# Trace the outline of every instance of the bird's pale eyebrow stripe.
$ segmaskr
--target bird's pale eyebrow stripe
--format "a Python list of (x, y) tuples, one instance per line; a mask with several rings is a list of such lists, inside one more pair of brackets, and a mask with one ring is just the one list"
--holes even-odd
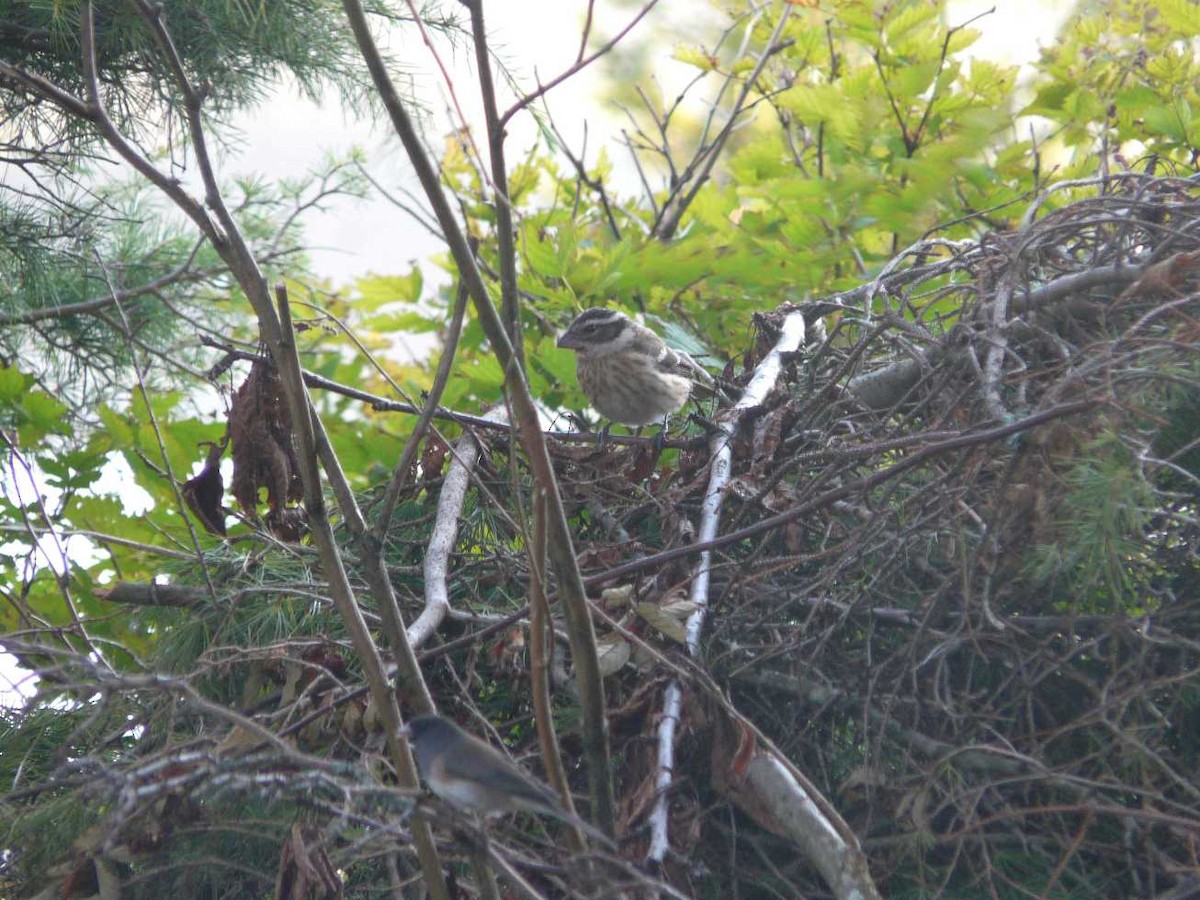
[(597, 325), (603, 323), (620, 321), (621, 317), (619, 313), (611, 310), (599, 309), (593, 309), (581, 314), (575, 324), (590, 325)]

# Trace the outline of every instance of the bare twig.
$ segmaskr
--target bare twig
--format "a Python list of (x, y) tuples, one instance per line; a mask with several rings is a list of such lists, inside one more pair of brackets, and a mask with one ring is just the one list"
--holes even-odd
[(373, 531), (375, 541), (382, 545), (391, 522), (397, 502), (421, 444), (429, 430), (433, 417), (440, 409), (440, 400), (450, 377), (466, 308), (467, 296), (461, 284), (458, 288), (436, 373), (417, 422), (407, 440), (385, 491)]
[(746, 103), (769, 59), (781, 50), (784, 45), (781, 38), (792, 9), (790, 4), (784, 3), (776, 26), (751, 73), (746, 78), (744, 84), (729, 113), (726, 123), (712, 143), (698, 148), (695, 157), (679, 178), (673, 180), (671, 193), (655, 223), (652, 232), (655, 238), (664, 241), (670, 240), (677, 230), (684, 214), (706, 182), (738, 120), (745, 108)]
[(371, 35), (363, 7), (358, 0), (342, 0), (345, 11), (378, 92), (430, 202), (455, 261), (461, 280), (465, 283), (487, 337), (502, 366), (523, 444), (536, 481), (546, 492), (549, 514), (550, 553), (559, 580), (583, 709), (583, 734), (595, 817), (605, 831), (612, 834), (616, 806), (609, 769), (608, 735), (604, 709), (604, 686), (600, 677), (594, 634), (566, 516), (544, 439), (538, 426), (538, 412), (503, 323), (493, 305), (462, 230), (441, 187), (440, 180)]
[(564, 71), (519, 100), (499, 117), (498, 124), (502, 130), (511, 118), (553, 89), (608, 53), (628, 35), (637, 25), (657, 4), (659, 0), (648, 0), (634, 16), (612, 39), (588, 56), (583, 55), (587, 38), (590, 30), (592, 6), (589, 1), (588, 13), (581, 39), (580, 50), (575, 62)]
[(509, 191), (504, 143), (506, 132), (498, 114), (484, 19), (483, 0), (466, 0), (470, 11), (477, 70), (486, 126), (496, 220), (496, 232), (501, 292), (501, 312), (518, 366), (524, 366), (524, 344), (522, 333), (520, 301), (517, 284), (517, 263), (515, 247), (513, 210)]
[[(423, 646), (435, 632), (450, 610), (448, 582), (450, 559), (456, 541), (459, 520), (473, 469), (480, 451), (479, 443), (472, 432), (466, 430), (455, 446), (450, 466), (442, 483), (434, 525), (427, 547), (423, 565), (423, 575), (425, 590), (425, 607), (421, 614), (408, 628), (408, 640), (415, 649)], [(500, 424), (507, 419), (506, 409), (497, 406), (485, 417)]]

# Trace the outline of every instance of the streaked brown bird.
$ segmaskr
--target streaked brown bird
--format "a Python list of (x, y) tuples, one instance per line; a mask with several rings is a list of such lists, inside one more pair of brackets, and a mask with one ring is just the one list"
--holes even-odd
[(656, 334), (619, 311), (595, 307), (584, 310), (558, 339), (557, 347), (575, 350), (577, 375), (581, 389), (598, 411), (613, 422), (638, 427), (663, 420), (682, 407), (690, 395), (694, 382), (712, 385), (712, 377), (685, 353), (671, 349)]

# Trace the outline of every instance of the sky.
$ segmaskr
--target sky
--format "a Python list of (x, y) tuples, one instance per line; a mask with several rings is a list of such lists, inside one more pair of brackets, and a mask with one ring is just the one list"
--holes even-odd
[[(386, 188), (419, 189), (398, 145), (384, 130), (372, 128), (332, 101), (316, 106), (285, 87), (272, 101), (237, 123), (244, 135), (242, 156), (226, 162), (230, 171), (294, 177), (312, 169), (330, 154), (343, 154), (354, 145), (363, 148), (370, 158), (369, 170)], [(346, 200), (306, 227), (315, 249), (312, 255), (317, 272), (340, 286), (369, 271), (382, 274), (406, 271), (409, 261), (424, 259), (441, 249), (436, 239), (413, 224), (406, 214), (384, 200), (363, 203)], [(537, 16), (530, 16), (529, 0), (488, 0), (486, 11), (492, 48), (527, 86), (548, 80), (574, 62), (586, 0), (563, 0), (536, 4)], [(950, 22), (961, 23), (994, 9), (974, 24), (983, 34), (973, 50), (980, 57), (1021, 64), (1036, 59), (1039, 47), (1050, 42), (1073, 5), (1061, 0), (961, 0), (952, 4)], [(624, 156), (612, 138), (622, 121), (619, 110), (598, 100), (598, 66), (554, 89), (546, 100), (568, 138), (582, 142), (585, 121), (588, 125), (590, 155), (604, 143), (631, 190), (634, 184), (632, 168), (620, 169)], [(668, 58), (681, 33), (697, 33), (704, 22), (721, 21), (711, 5), (683, 0), (662, 0), (638, 26), (638, 33), (669, 35), (654, 51), (662, 57), (656, 73), (668, 90), (680, 88), (695, 71)], [(408, 72), (431, 113), (427, 133), (435, 146), (449, 130), (450, 92), (427, 48), (417, 39), (403, 45), (403, 58), (413, 60)], [(455, 95), (477, 134), (482, 134), (482, 120), (472, 78), (473, 62), (465, 45), (456, 51), (442, 47), (439, 54), (451, 74)], [(596, 5), (596, 35), (613, 35), (640, 8), (635, 4), (599, 1)], [(536, 138), (527, 117), (516, 118), (506, 145), (514, 159)], [(445, 4), (462, 9), (454, 0)]]
[[(404, 189), (417, 193), (419, 187), (396, 141), (384, 129), (372, 127), (331, 99), (316, 105), (285, 85), (272, 99), (234, 123), (241, 133), (237, 155), (221, 158), (219, 176), (228, 179), (257, 173), (272, 179), (298, 177), (319, 167), (330, 155), (343, 156), (354, 146), (367, 152), (369, 172), (389, 191)], [(387, 200), (358, 201), (340, 198), (306, 225), (315, 272), (339, 288), (368, 273), (397, 274), (441, 251), (440, 243)], [(574, 62), (587, 0), (564, 0), (532, 4), (527, 0), (488, 0), (485, 6), (492, 49), (527, 87), (549, 80)], [(950, 23), (959, 24), (994, 9), (973, 24), (983, 35), (971, 51), (978, 56), (1014, 64), (1035, 60), (1040, 47), (1049, 43), (1074, 4), (1061, 0), (960, 0), (951, 4)], [(591, 159), (604, 141), (628, 190), (635, 185), (632, 168), (621, 169), (623, 155), (613, 139), (622, 120), (620, 111), (600, 100), (598, 67), (584, 72), (547, 95), (550, 111), (568, 139), (580, 145), (587, 123)], [(660, 45), (648, 40), (646, 46), (661, 59), (654, 69), (667, 97), (682, 87), (695, 71), (668, 59), (674, 46), (709, 22), (720, 21), (711, 5), (683, 0), (662, 0), (638, 26), (640, 35), (665, 36)], [(452, 95), (427, 47), (416, 37), (399, 46), (402, 58), (411, 61), (407, 72), (430, 113), (426, 128), (429, 142), (436, 148), (452, 126), (446, 113)], [(452, 80), (455, 95), (477, 135), (482, 135), (482, 119), (472, 77), (473, 61), (465, 44), (456, 51), (440, 45), (439, 52)], [(32, 677), (15, 666), (11, 657), (0, 652), (0, 705), (16, 704), (33, 689)], [(635, 3), (596, 0), (594, 35), (614, 35), (641, 8)], [(509, 132), (507, 147), (513, 159), (532, 145), (536, 135), (526, 119), (516, 118)], [(461, 10), (458, 0), (442, 0), (445, 6)]]

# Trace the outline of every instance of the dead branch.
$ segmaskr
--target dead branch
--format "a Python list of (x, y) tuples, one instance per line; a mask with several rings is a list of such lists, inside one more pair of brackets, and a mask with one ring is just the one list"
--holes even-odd
[[(450, 556), (456, 545), (459, 519), (480, 448), (479, 442), (472, 432), (466, 430), (454, 446), (450, 466), (444, 479), (438, 500), (437, 513), (424, 561), (425, 606), (420, 615), (408, 628), (408, 640), (415, 649), (423, 646), (434, 633), (450, 611), (449, 588)], [(502, 423), (508, 419), (505, 407), (497, 407), (483, 417), (495, 423)]]
[(502, 321), (492, 303), (468, 243), (441, 186), (441, 182), (402, 100), (398, 95), (369, 28), (363, 7), (358, 0), (344, 0), (343, 5), (377, 90), (429, 200), (452, 253), (460, 278), (466, 285), (482, 325), (503, 370), (519, 428), (519, 436), (539, 486), (545, 491), (548, 505), (550, 557), (557, 572), (583, 710), (584, 735), (594, 814), (602, 829), (611, 835), (615, 819), (614, 795), (609, 768), (609, 753), (603, 682), (600, 675), (594, 633), (571, 536), (556, 478), (540, 428), (538, 412)]

